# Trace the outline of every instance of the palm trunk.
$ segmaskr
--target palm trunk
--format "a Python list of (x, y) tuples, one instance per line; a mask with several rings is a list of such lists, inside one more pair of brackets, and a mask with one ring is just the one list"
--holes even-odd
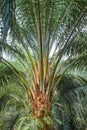
[(32, 105), (34, 116), (35, 118), (39, 119), (40, 122), (44, 124), (43, 125), (44, 127), (39, 130), (51, 130), (51, 124), (49, 125), (45, 120), (44, 122), (44, 118), (46, 118), (50, 116), (51, 110), (51, 106), (52, 108), (51, 103), (51, 97), (46, 94), (44, 94), (40, 91), (38, 90), (37, 92), (37, 88), (35, 92), (34, 90), (35, 99), (33, 101)]

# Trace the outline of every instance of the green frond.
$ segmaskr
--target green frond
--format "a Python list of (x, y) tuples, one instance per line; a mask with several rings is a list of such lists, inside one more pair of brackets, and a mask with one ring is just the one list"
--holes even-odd
[[(84, 113), (86, 109), (86, 105), (84, 108), (84, 103), (82, 102), (87, 102), (87, 82), (86, 78), (85, 80), (78, 75), (78, 76), (70, 74), (65, 74), (65, 76), (63, 76), (61, 80), (58, 88), (56, 93), (55, 94), (53, 102), (54, 106), (53, 104), (53, 109), (55, 124), (54, 122), (56, 129), (62, 129), (62, 128), (66, 130), (69, 129), (69, 130), (78, 128), (79, 129), (86, 127), (86, 115), (84, 119)], [(60, 125), (60, 122), (58, 122), (57, 123), (57, 119), (62, 122), (61, 123)]]
[[(1, 122), (1, 119), (0, 119), (0, 129), (3, 129), (4, 130), (7, 129), (7, 130), (13, 130), (14, 127), (18, 118), (18, 115), (17, 114), (13, 115), (13, 117), (11, 117), (12, 115), (10, 115), (9, 113), (7, 114), (5, 113), (8, 118), (7, 120), (6, 117), (3, 117)], [(2, 122), (2, 121), (4, 121)], [(3, 123), (3, 122), (5, 122)], [(4, 123), (6, 123), (4, 124)]]
[(0, 80), (1, 78), (0, 82), (0, 86), (4, 85), (3, 84), (3, 83), (7, 83), (9, 81), (7, 80), (12, 81), (13, 81), (14, 78), (16, 78), (14, 73), (12, 72), (11, 68), (8, 67), (2, 63), (0, 65)]
[(5, 1), (0, 1), (1, 8), (2, 14), (3, 28), (3, 36), (5, 36), (4, 39), (6, 37), (9, 29), (12, 30), (13, 30), (13, 26), (15, 22), (15, 9), (16, 5), (15, 7), (15, 1), (13, 0), (14, 1), (7, 0), (3, 0)]

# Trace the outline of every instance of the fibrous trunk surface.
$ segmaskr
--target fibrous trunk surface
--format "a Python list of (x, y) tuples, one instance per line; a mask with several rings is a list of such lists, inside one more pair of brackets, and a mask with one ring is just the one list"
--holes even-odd
[(50, 116), (51, 110), (51, 97), (45, 93), (44, 94), (40, 91), (35, 91), (37, 90), (34, 91), (35, 99), (33, 101), (32, 105), (33, 109), (34, 117), (38, 119), (43, 123), (44, 127), (39, 130), (51, 130), (51, 125), (47, 125), (49, 124), (45, 122), (47, 121), (42, 120), (45, 118)]

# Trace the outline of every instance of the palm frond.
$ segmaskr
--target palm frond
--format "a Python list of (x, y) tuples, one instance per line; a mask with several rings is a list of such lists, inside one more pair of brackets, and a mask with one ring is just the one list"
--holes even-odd
[[(67, 75), (63, 76), (61, 81), (60, 82), (57, 92), (55, 93), (55, 97), (53, 101), (53, 107), (54, 105), (53, 110), (55, 123), (54, 123), (56, 127), (56, 129), (59, 128), (60, 130), (63, 129), (67, 130), (67, 129), (71, 130), (72, 129), (81, 128), (81, 126), (83, 130), (85, 126), (86, 128), (86, 119), (84, 119), (84, 114), (85, 108), (83, 102), (86, 101), (87, 97), (87, 80), (83, 80), (79, 75), (78, 77), (70, 74)], [(60, 122), (56, 121), (59, 120)], [(82, 122), (83, 124), (83, 125), (81, 124)]]
[(11, 31), (13, 27), (12, 26), (14, 25), (15, 17), (15, 1), (13, 0), (14, 1), (7, 0), (3, 0), (5, 1), (1, 1), (0, 5), (1, 3), (1, 6), (2, 10), (1, 8), (2, 12), (2, 16), (3, 26), (3, 36), (7, 36), (8, 30), (11, 29)]

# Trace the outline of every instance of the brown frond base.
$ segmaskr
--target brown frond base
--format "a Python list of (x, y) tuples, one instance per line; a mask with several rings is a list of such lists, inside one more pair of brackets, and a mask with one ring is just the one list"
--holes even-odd
[(43, 123), (44, 127), (39, 130), (52, 130), (50, 125), (47, 124), (46, 121), (42, 120), (45, 118), (50, 116), (51, 108), (51, 99), (47, 94), (43, 94), (42, 92), (37, 93), (39, 94), (35, 94), (35, 99), (33, 101), (32, 105), (33, 109), (34, 117), (38, 119)]

